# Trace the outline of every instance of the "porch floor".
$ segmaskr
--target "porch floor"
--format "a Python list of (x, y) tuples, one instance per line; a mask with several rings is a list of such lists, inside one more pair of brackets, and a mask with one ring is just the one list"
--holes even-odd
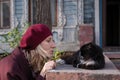
[(118, 59), (110, 59), (119, 71), (120, 69), (120, 58)]

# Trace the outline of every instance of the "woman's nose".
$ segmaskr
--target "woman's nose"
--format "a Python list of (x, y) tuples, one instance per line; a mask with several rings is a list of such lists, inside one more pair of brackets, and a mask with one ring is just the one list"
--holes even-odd
[(56, 46), (55, 42), (53, 40), (52, 45), (52, 47), (55, 48)]

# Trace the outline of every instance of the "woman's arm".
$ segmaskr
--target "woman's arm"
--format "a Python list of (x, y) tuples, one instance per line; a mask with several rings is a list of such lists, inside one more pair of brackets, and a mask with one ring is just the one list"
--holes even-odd
[(51, 61), (46, 62), (42, 69), (40, 73), (40, 77), (41, 76), (45, 78), (45, 76), (47, 72), (48, 71), (55, 68), (56, 66), (55, 60), (54, 62), (53, 60)]

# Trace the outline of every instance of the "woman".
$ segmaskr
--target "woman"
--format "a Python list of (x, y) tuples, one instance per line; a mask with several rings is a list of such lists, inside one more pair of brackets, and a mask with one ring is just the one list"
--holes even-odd
[(18, 47), (14, 50), (13, 51), (10, 55), (4, 58), (0, 61), (0, 80), (44, 80), (45, 78), (46, 72), (51, 69), (55, 68), (56, 64), (55, 62), (51, 60), (51, 59), (53, 55), (53, 51), (55, 47), (55, 42), (54, 44), (52, 34), (51, 32), (47, 26), (43, 24), (37, 24), (30, 26), (26, 32), (24, 34), (20, 42), (20, 43), (19, 47)]

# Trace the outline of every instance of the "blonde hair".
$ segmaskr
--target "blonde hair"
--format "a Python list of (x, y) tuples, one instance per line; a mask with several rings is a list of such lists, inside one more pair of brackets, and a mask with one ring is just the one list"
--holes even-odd
[(25, 55), (29, 63), (32, 68), (32, 69), (35, 73), (39, 73), (42, 69), (46, 61), (47, 61), (51, 58), (48, 57), (46, 52), (44, 51), (43, 50), (39, 44), (36, 48), (36, 49), (29, 51), (25, 51)]

